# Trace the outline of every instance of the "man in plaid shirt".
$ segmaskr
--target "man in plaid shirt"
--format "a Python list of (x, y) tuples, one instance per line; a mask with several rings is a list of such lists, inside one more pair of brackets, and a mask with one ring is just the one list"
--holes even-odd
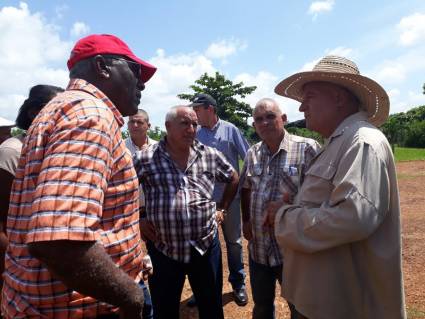
[[(243, 180), (241, 194), (241, 202), (244, 236), (249, 242), (249, 257), (250, 279), (254, 303), (253, 318), (274, 318), (274, 304), (276, 279), (282, 285), (282, 268), (283, 260), (275, 237), (273, 228), (266, 219), (268, 212), (277, 210), (283, 203), (283, 196), (285, 192), (291, 197), (297, 193), (305, 168), (316, 153), (320, 145), (314, 140), (289, 134), (284, 128), (287, 116), (281, 112), (277, 103), (271, 99), (262, 99), (257, 103), (253, 113), (254, 127), (262, 141), (254, 145), (248, 150), (241, 176)], [(291, 318), (296, 318), (296, 311), (290, 303)]]
[[(149, 281), (155, 318), (178, 318), (180, 299), (185, 278), (187, 274), (198, 305), (200, 319), (215, 319), (224, 318), (222, 304), (222, 272), (221, 251), (218, 239), (217, 226), (222, 221), (238, 187), (238, 175), (231, 165), (218, 150), (206, 146), (195, 140), (197, 123), (197, 117), (192, 108), (185, 106), (175, 106), (167, 113), (165, 125), (168, 134), (159, 143), (137, 153), (135, 157), (135, 167), (146, 198), (146, 215), (141, 217), (140, 227), (142, 235), (147, 241), (147, 246), (155, 270)], [(215, 181), (226, 183), (222, 199), (217, 206), (212, 197)]]

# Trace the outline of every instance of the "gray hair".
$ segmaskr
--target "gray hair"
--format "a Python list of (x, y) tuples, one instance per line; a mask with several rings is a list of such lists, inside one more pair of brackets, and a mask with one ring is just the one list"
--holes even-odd
[(143, 110), (145, 109), (138, 108), (138, 110), (136, 114), (139, 114), (143, 116), (148, 123), (149, 123), (149, 116), (147, 112), (148, 111)]
[(191, 110), (192, 110), (192, 108), (186, 105), (177, 105), (170, 108), (166, 115), (165, 121), (168, 122), (172, 121), (173, 120), (177, 117), (178, 110), (183, 108), (187, 108)]
[(274, 99), (270, 98), (261, 98), (256, 104), (254, 108), (252, 113), (254, 114), (256, 110), (260, 108), (268, 105), (276, 107), (276, 108), (280, 114), (282, 114), (282, 110), (280, 109), (279, 105)]

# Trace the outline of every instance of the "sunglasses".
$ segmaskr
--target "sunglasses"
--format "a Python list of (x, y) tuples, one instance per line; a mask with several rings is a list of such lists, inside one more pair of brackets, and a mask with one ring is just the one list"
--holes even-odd
[(138, 79), (141, 78), (141, 65), (138, 63), (133, 61), (118, 57), (112, 56), (107, 56), (104, 58), (115, 60), (122, 61), (126, 62), (129, 68), (134, 74)]

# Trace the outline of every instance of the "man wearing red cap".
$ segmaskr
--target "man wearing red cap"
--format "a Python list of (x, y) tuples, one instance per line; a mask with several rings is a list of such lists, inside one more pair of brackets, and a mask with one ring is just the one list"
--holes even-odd
[(121, 137), (122, 117), (136, 114), (144, 85), (153, 75), (156, 68), (136, 57), (123, 41), (112, 35), (92, 35), (78, 41), (71, 54), (68, 64), (71, 79), (66, 91), (46, 105), (29, 128), (13, 184), (7, 224), (10, 245), (7, 251), (2, 296), (2, 313), (5, 318), (39, 317), (50, 318), (145, 318), (144, 295), (138, 283), (147, 272), (143, 272), (144, 266), (139, 227), (138, 194), (138, 184), (131, 158)]

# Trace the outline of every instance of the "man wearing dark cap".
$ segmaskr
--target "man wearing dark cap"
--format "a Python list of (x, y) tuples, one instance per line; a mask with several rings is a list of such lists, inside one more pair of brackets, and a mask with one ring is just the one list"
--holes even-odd
[[(239, 159), (243, 160), (249, 147), (248, 142), (235, 125), (219, 118), (217, 114), (217, 104), (215, 99), (209, 94), (202, 93), (195, 95), (191, 105), (196, 113), (200, 127), (197, 132), (197, 139), (202, 143), (208, 146), (218, 149), (232, 165), (235, 170), (239, 173)], [(240, 306), (246, 305), (248, 301), (244, 282), (245, 276), (243, 261), (241, 230), (240, 200), (238, 194), (231, 205), (222, 224), (222, 227), (227, 249), (227, 258), (229, 270), (229, 276), (228, 280), (232, 284), (234, 301)], [(213, 198), (218, 204), (222, 196), (225, 185), (221, 183), (217, 183), (214, 189)], [(194, 304), (193, 300), (189, 305)]]
[(123, 41), (113, 35), (92, 35), (77, 41), (68, 61), (70, 81), (66, 91), (49, 102), (36, 117), (28, 131), (12, 188), (7, 224), (9, 244), (6, 256), (2, 302), (2, 313), (5, 318), (145, 318), (144, 298), (143, 291), (138, 284), (141, 280), (144, 266), (139, 227), (138, 183), (131, 157), (121, 137), (122, 116), (135, 115), (145, 84), (155, 72), (155, 67), (136, 57)]

